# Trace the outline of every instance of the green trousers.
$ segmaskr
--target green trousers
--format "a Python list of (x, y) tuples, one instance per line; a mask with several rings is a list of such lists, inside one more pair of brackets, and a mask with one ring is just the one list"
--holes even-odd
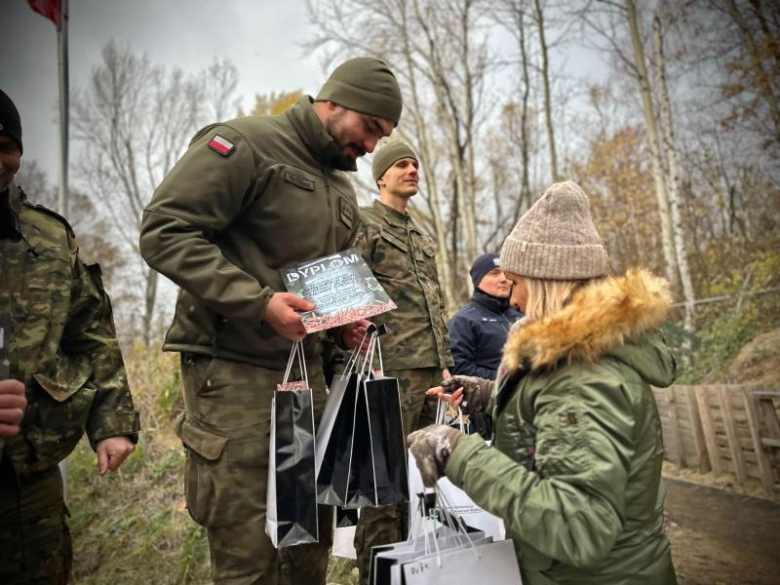
[[(324, 585), (332, 536), (332, 507), (319, 506), (320, 543), (294, 546), (276, 550), (265, 532), (271, 402), (276, 385), (282, 381), (283, 372), (240, 363), (187, 354), (182, 355), (182, 376), (186, 413), (177, 425), (177, 431), (187, 448), (185, 487), (188, 510), (194, 520), (206, 528), (210, 550), (212, 574), (216, 585), (282, 584), (287, 585)], [(308, 364), (308, 371), (315, 412), (315, 420), (319, 421), (326, 397), (321, 364)]]
[(68, 581), (72, 565), (72, 546), (70, 534), (65, 521), (67, 512), (63, 498), (62, 478), (58, 467), (30, 476), (17, 476), (9, 460), (0, 460), (0, 582), (4, 585), (65, 585)]
[[(361, 584), (367, 584), (371, 547), (403, 541), (408, 537), (408, 505), (404, 504), (374, 508), (362, 508), (355, 535), (355, 545)], [(435, 423), (437, 403), (435, 399), (426, 399), (426, 390), (439, 384), (443, 375), (439, 368), (417, 368), (419, 369), (385, 371), (385, 376), (398, 378), (400, 387), (404, 429), (407, 434), (414, 430)]]

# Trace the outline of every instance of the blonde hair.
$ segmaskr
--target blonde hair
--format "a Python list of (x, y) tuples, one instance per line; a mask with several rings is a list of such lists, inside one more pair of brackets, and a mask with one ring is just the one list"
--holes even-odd
[(558, 312), (568, 305), (576, 291), (592, 281), (592, 279), (580, 280), (546, 280), (523, 277), (527, 290), (527, 298), (525, 310), (526, 319), (530, 322), (539, 320)]

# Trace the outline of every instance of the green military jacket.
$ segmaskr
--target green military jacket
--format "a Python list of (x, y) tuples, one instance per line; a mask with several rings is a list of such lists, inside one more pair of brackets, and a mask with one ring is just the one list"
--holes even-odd
[[(245, 117), (206, 127), (196, 135), (186, 153), (161, 183), (144, 213), (140, 241), (141, 252), (147, 263), (181, 287), (175, 314), (164, 345), (164, 350), (195, 353), (272, 368), (283, 368), (292, 345), (263, 320), (267, 302), (275, 292), (285, 292), (279, 269), (287, 265), (310, 260), (346, 249), (353, 244), (359, 224), (355, 193), (346, 173), (336, 170), (332, 163), (339, 150), (313, 110), (310, 97), (304, 96), (289, 111), (277, 116)], [(306, 337), (303, 347), (308, 358), (320, 357), (321, 347), (317, 336)]]
[(639, 271), (626, 276), (587, 286), (564, 311), (547, 319), (513, 328), (505, 347), (505, 361), (509, 374), (501, 379), (493, 404), (496, 432), (492, 448), (478, 436), (465, 438), (453, 452), (445, 470), (449, 479), (469, 493), (478, 505), (504, 519), (508, 536), (513, 539), (524, 582), (528, 585), (670, 585), (676, 582), (668, 540), (663, 527), (664, 489), (661, 480), (663, 448), (660, 420), (650, 385), (665, 387), (674, 381), (674, 359), (660, 335), (654, 332), (664, 319), (670, 302), (664, 281)]
[(434, 241), (420, 230), (408, 214), (399, 212), (375, 199), (372, 205), (360, 208), (361, 229), (357, 246), (379, 282), (398, 308), (375, 317), (373, 321), (386, 324), (390, 332), (383, 339), (382, 351), (385, 370), (396, 370), (432, 367), (443, 369), (453, 365), (448, 336), (443, 298), (439, 284), (435, 259), (436, 247)]
[(80, 261), (72, 230), (62, 218), (42, 207), (30, 205), (21, 190), (12, 183), (9, 189), (10, 233), (0, 239), (0, 312), (12, 314), (12, 333), (10, 339), (10, 376), (26, 385), (28, 403), (20, 436), (5, 440), (3, 455), (9, 457), (18, 473), (23, 475), (52, 468), (67, 456), (77, 444), (85, 430), (94, 449), (102, 439), (124, 435), (134, 440), (140, 427), (138, 412), (134, 409), (121, 353), (116, 338), (110, 304), (102, 284), (97, 264), (87, 267)]

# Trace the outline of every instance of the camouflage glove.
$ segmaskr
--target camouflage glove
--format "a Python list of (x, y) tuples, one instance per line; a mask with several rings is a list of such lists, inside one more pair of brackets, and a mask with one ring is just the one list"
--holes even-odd
[(474, 414), (483, 411), (487, 408), (489, 402), (493, 391), (494, 381), (472, 376), (457, 375), (444, 380), (441, 385), (447, 393), (452, 393), (460, 388), (464, 388), (464, 401), (461, 405), (464, 411), (470, 414)]
[(465, 435), (458, 431), (446, 425), (432, 425), (411, 433), (407, 438), (407, 444), (410, 448), (422, 477), (423, 482), (426, 487), (434, 487), (439, 477), (443, 476), (449, 457)]

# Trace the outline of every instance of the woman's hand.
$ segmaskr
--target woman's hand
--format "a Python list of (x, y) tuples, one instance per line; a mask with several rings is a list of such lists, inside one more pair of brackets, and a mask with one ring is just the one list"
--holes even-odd
[(428, 487), (434, 487), (439, 477), (443, 476), (450, 456), (464, 436), (462, 433), (446, 425), (431, 425), (412, 433), (407, 438), (407, 443), (420, 471), (424, 485)]
[(465, 402), (462, 406), (467, 413), (476, 413), (486, 409), (493, 391), (494, 381), (471, 376), (456, 375), (442, 381), (441, 385), (427, 390), (426, 395), (436, 395), (442, 400), (454, 407), (460, 406), (463, 401), (465, 392)]

